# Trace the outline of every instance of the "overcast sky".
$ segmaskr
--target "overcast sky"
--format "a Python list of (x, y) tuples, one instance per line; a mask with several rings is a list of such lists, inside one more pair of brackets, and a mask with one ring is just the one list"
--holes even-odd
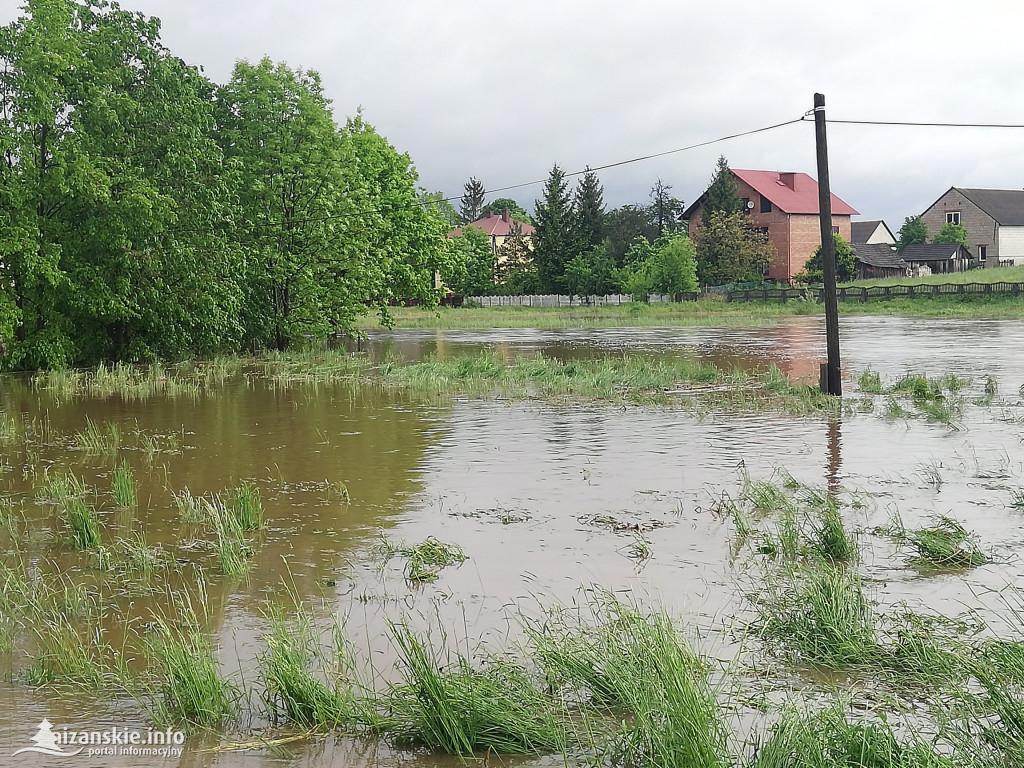
[[(423, 187), (456, 196), (472, 174), (491, 189), (544, 178), (556, 162), (569, 172), (668, 150), (801, 117), (811, 107), (814, 91), (825, 93), (829, 118), (1024, 124), (1024, 47), (1020, 43), (1024, 5), (1014, 0), (962, 2), (800, 2), (796, 0), (676, 2), (531, 0), (486, 4), (464, 0), (291, 0), (125, 0), (121, 6), (161, 18), (164, 45), (219, 83), (228, 79), (235, 60), (269, 58), (320, 72), (340, 122), (362, 105), (365, 118), (416, 163)], [(919, 214), (950, 186), (1024, 188), (1024, 130), (874, 127), (829, 125), (830, 168), (833, 191), (868, 218), (885, 218), (895, 232), (907, 215)], [(608, 207), (644, 200), (659, 176), (688, 204), (704, 190), (720, 153), (736, 168), (802, 171), (816, 177), (813, 124), (809, 122), (600, 172)], [(538, 185), (503, 193), (530, 209), (541, 191)], [(19, 1), (0, 0), (0, 22), (17, 16)]]

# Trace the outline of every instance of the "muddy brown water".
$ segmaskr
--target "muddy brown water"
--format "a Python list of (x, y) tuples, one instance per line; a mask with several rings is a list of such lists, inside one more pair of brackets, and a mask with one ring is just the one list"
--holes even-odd
[[(958, 615), (967, 609), (988, 610), (996, 592), (1024, 575), (1024, 513), (1010, 505), (1013, 491), (1024, 489), (1023, 322), (847, 318), (842, 322), (844, 369), (851, 373), (871, 367), (890, 380), (907, 371), (974, 376), (968, 395), (979, 395), (986, 375), (999, 384), (997, 404), (968, 408), (958, 431), (917, 419), (889, 420), (854, 408), (840, 419), (785, 417), (767, 413), (693, 415), (684, 410), (552, 405), (457, 399), (441, 402), (346, 385), (277, 387), (259, 378), (238, 379), (200, 398), (57, 399), (9, 378), (1, 384), (3, 412), (48, 425), (49, 440), (28, 450), (17, 440), (0, 444), (1, 492), (24, 503), (28, 534), (21, 555), (40, 567), (58, 567), (92, 583), (88, 557), (70, 551), (53, 507), (34, 501), (40, 471), (74, 471), (97, 490), (105, 541), (140, 531), (178, 558), (171, 585), (189, 585), (196, 565), (213, 568), (214, 561), (199, 532), (181, 524), (171, 494), (186, 487), (195, 495), (223, 490), (245, 478), (258, 484), (269, 526), (256, 537), (254, 570), (244, 579), (208, 576), (210, 627), (226, 671), (251, 681), (268, 603), (285, 601), (291, 589), (323, 614), (344, 616), (347, 635), (384, 681), (393, 678), (395, 657), (387, 637), (387, 620), (403, 620), (462, 651), (513, 649), (518, 638), (517, 612), (533, 616), (545, 606), (580, 604), (594, 585), (664, 607), (681, 619), (701, 652), (728, 660), (735, 651), (734, 617), (743, 613), (744, 567), (733, 559), (731, 526), (710, 512), (716, 497), (738, 491), (742, 471), (762, 479), (783, 468), (803, 483), (841, 487), (864, 503), (844, 511), (853, 527), (867, 530), (898, 513), (908, 527), (936, 514), (950, 514), (976, 532), (995, 561), (968, 573), (923, 573), (911, 568), (886, 540), (863, 534), (864, 569), (878, 602)], [(190, 735), (181, 758), (11, 756), (30, 742), (44, 716), (57, 728), (148, 727), (147, 713), (131, 700), (33, 689), (24, 681), (28, 646), (0, 661), (0, 765), (302, 766), (306, 767), (459, 765), (450, 758), (394, 749), (373, 739), (321, 738), (261, 750), (213, 751), (219, 737)], [(487, 347), (512, 355), (538, 352), (563, 358), (629, 353), (695, 355), (724, 366), (754, 369), (776, 364), (792, 375), (814, 378), (825, 347), (821, 323), (813, 318), (765, 328), (440, 331), (378, 332), (370, 340), (371, 355), (448, 356)], [(415, 542), (431, 536), (462, 545), (469, 559), (424, 586), (408, 585), (397, 560), (382, 569), (371, 551), (381, 532), (393, 541)], [(168, 607), (161, 591), (135, 587), (116, 599), (121, 610), (105, 630), (115, 646), (126, 621), (144, 622)], [(70, 438), (88, 419), (119, 424), (123, 446), (116, 457), (85, 455)], [(137, 510), (114, 510), (108, 498), (111, 468), (121, 458), (131, 463), (140, 484)], [(612, 518), (621, 528), (644, 527), (654, 555), (640, 564), (630, 557), (631, 532), (612, 529)], [(148, 456), (136, 447), (137, 431), (176, 449)], [(258, 715), (223, 738), (241, 739), (268, 726)], [(345, 482), (352, 500), (345, 504), (327, 492), (326, 482)], [(15, 558), (11, 537), (0, 532), (0, 553)], [(844, 385), (851, 405), (860, 399), (849, 375)], [(523, 764), (558, 765), (561, 758), (541, 758)]]

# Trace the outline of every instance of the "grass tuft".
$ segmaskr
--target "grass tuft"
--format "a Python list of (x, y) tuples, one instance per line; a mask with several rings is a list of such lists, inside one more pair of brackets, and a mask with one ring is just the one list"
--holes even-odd
[(947, 568), (972, 568), (989, 562), (989, 558), (979, 549), (975, 536), (964, 528), (959, 522), (946, 516), (937, 516), (932, 526), (906, 532), (906, 540), (917, 550), (917, 556), (911, 560), (915, 565), (929, 565)]
[(111, 480), (113, 496), (117, 505), (123, 508), (134, 508), (137, 504), (137, 485), (130, 465), (123, 460), (113, 471)]
[(521, 666), (504, 659), (491, 659), (483, 669), (475, 669), (460, 655), (449, 668), (442, 668), (433, 649), (405, 625), (392, 625), (392, 631), (405, 671), (405, 683), (392, 689), (388, 699), (395, 718), (393, 728), (401, 739), (461, 757), (470, 757), (477, 751), (490, 750), (504, 754), (540, 754), (563, 751), (568, 741), (559, 714)]
[(463, 562), (468, 558), (460, 546), (442, 542), (433, 537), (429, 537), (419, 544), (409, 545), (402, 543), (396, 544), (389, 541), (383, 535), (374, 550), (386, 562), (396, 555), (406, 558), (405, 578), (412, 582), (423, 583), (435, 581), (439, 578), (439, 571), (445, 567)]

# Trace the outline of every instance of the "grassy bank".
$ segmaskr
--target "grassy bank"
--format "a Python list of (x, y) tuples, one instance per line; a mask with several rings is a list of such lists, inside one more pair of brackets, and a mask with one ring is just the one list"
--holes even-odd
[[(415, 307), (394, 307), (392, 314), (395, 328), (456, 328), (460, 329), (519, 328), (555, 329), (585, 327), (734, 327), (779, 324), (801, 317), (823, 317), (823, 306), (809, 301), (769, 302), (731, 302), (709, 298), (698, 301), (664, 304), (634, 304), (549, 308), (512, 306), (481, 308), (440, 308), (436, 311)], [(839, 312), (843, 315), (896, 315), (914, 317), (955, 317), (969, 319), (1024, 319), (1024, 298), (1005, 295), (987, 296), (951, 296), (840, 303)], [(378, 327), (372, 319), (364, 321), (364, 330)]]

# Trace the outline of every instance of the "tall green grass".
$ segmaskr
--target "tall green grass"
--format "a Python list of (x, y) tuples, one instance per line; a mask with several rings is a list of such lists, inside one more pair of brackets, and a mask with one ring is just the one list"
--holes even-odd
[(688, 645), (667, 615), (657, 612), (645, 613), (606, 594), (596, 597), (590, 606), (590, 620), (566, 611), (548, 617), (542, 624), (527, 623), (533, 656), (545, 672), (549, 686), (569, 702), (586, 702), (626, 714), (619, 729), (608, 735), (599, 751), (613, 764), (662, 766), (677, 768), (699, 765), (724, 768), (734, 763), (729, 750), (726, 723), (703, 663)]
[(89, 454), (107, 455), (116, 454), (120, 446), (120, 430), (115, 422), (107, 422), (102, 426), (87, 416), (85, 429), (75, 433), (74, 438), (75, 445)]
[(195, 612), (192, 598), (187, 592), (171, 593), (178, 615), (174, 621), (164, 616), (155, 616), (151, 632), (145, 636), (145, 649), (152, 679), (143, 683), (143, 692), (151, 698), (152, 713), (158, 724), (184, 723), (193, 726), (208, 728), (220, 726), (238, 714), (240, 690), (220, 672), (213, 644), (201, 628), (199, 618), (206, 613), (206, 587), (200, 582), (197, 598), (202, 609), (202, 614)]
[(232, 512), (240, 528), (247, 531), (258, 530), (264, 526), (264, 512), (258, 487), (248, 481), (244, 481), (232, 491), (233, 501), (233, 507)]
[(90, 549), (99, 545), (101, 541), (100, 524), (96, 510), (87, 503), (84, 498), (76, 496), (65, 500), (63, 507), (67, 523), (71, 531), (71, 541), (74, 548), (82, 550)]
[(255, 554), (246, 539), (245, 529), (235, 507), (229, 507), (216, 495), (209, 499), (202, 499), (201, 503), (205, 508), (204, 518), (210, 522), (216, 538), (215, 548), (221, 572), (230, 576), (239, 576), (248, 573), (252, 567), (251, 557)]
[(405, 673), (404, 683), (393, 688), (389, 696), (389, 707), (393, 714), (392, 730), (401, 740), (419, 744), (465, 758), (479, 751), (491, 750), (500, 754), (537, 754), (563, 751), (568, 741), (560, 714), (534, 683), (525, 669), (508, 659), (493, 658), (481, 669), (474, 668), (465, 657), (459, 656), (448, 666), (443, 667), (430, 644), (403, 625), (392, 625), (392, 633), (400, 654)]
[(137, 504), (137, 484), (130, 465), (123, 460), (113, 471), (111, 478), (112, 493), (116, 504), (124, 508), (134, 508)]
[[(289, 619), (280, 609), (271, 609), (267, 615), (270, 631), (263, 638), (265, 648), (258, 658), (259, 675), (264, 684), (267, 704), (273, 718), (305, 728), (345, 728), (352, 730), (367, 719), (368, 710), (358, 699), (351, 684), (343, 675), (347, 670), (330, 663), (321, 647), (319, 635), (311, 618), (298, 604), (294, 616)], [(343, 658), (342, 649), (338, 649), (338, 659)]]

